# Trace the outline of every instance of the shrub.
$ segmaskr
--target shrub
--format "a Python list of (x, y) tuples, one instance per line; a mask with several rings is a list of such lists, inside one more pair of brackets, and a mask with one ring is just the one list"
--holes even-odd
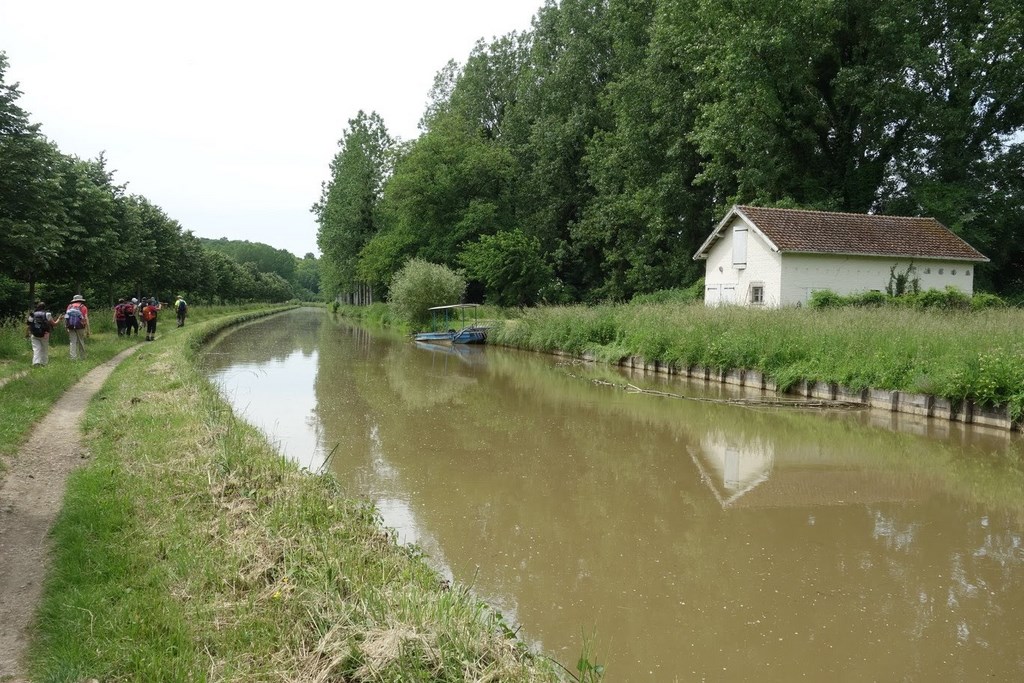
[(459, 303), (466, 289), (466, 280), (459, 274), (445, 266), (431, 263), (421, 259), (411, 259), (395, 274), (390, 287), (390, 305), (397, 320), (415, 327), (425, 325), (430, 319), (428, 309), (435, 306)]
[(865, 307), (880, 307), (892, 304), (892, 298), (884, 293), (876, 291), (869, 291), (847, 297), (851, 305)]
[(913, 296), (911, 300), (915, 307), (924, 309), (935, 308), (943, 310), (969, 310), (971, 306), (971, 299), (964, 293), (952, 286), (947, 286), (944, 290), (930, 289)]
[(981, 310), (995, 308), (1004, 308), (1008, 305), (1005, 300), (995, 294), (980, 292), (974, 294), (971, 300), (971, 308), (974, 310)]
[(842, 296), (831, 290), (819, 290), (812, 293), (809, 300), (808, 305), (811, 309), (818, 309), (837, 308), (843, 306), (846, 302)]

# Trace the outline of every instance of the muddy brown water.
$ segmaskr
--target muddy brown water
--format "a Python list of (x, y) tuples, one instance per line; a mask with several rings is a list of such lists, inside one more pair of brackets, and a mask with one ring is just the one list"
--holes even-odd
[(1024, 441), (1017, 435), (876, 412), (835, 412), (759, 409), (633, 394), (593, 381), (627, 383), (700, 397), (739, 396), (737, 389), (662, 378), (493, 347), (433, 348), (332, 320), (321, 311), (301, 310), (255, 322), (221, 337), (206, 354), (209, 373), (240, 413), (267, 433), (285, 455), (313, 471), (328, 466), (354, 495), (370, 497), (404, 542), (420, 544), (436, 567), (500, 609), (525, 640), (573, 669), (586, 635), (611, 681), (763, 680), (1022, 680), (1024, 673)]

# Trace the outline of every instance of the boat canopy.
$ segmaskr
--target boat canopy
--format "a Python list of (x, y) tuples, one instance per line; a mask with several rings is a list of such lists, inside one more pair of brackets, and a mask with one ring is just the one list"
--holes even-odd
[(468, 303), (464, 304), (459, 304), (439, 306), (431, 307), (426, 310), (433, 311), (452, 309), (457, 309), (478, 308), (481, 304), (475, 304)]

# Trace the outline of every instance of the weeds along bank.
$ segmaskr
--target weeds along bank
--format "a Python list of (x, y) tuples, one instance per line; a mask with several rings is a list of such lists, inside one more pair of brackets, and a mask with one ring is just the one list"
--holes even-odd
[(64, 508), (54, 532), (56, 549), (31, 658), (32, 680), (346, 680), (536, 681), (557, 679), (549, 663), (528, 654), (493, 612), (461, 588), (447, 588), (414, 549), (396, 545), (368, 502), (346, 498), (343, 481), (307, 474), (276, 454), (259, 432), (236, 418), (196, 365), (201, 345), (224, 326), (260, 314), (255, 312), (188, 328), (190, 332), (149, 345), (121, 364), (90, 408), (85, 421), (86, 440), (93, 455), (88, 466), (71, 476)]
[(755, 310), (737, 307), (707, 308), (703, 304), (658, 304), (585, 307), (544, 307), (524, 310), (522, 315), (496, 324), (488, 338), (495, 343), (539, 351), (563, 351), (579, 355), (590, 354), (602, 361), (614, 363), (627, 356), (637, 356), (683, 368), (690, 366), (758, 370), (774, 380), (782, 391), (801, 380), (837, 383), (855, 389), (873, 388), (929, 394), (956, 401), (970, 399), (983, 406), (1008, 405), (1012, 419), (1019, 420), (1024, 410), (1024, 311), (1011, 309), (953, 312), (879, 308), (801, 309)]

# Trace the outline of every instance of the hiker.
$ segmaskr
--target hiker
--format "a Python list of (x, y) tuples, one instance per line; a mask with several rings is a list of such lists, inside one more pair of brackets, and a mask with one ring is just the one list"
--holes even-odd
[(146, 341), (151, 341), (155, 340), (155, 335), (157, 324), (158, 312), (162, 309), (161, 305), (155, 297), (148, 300), (142, 310), (142, 317), (146, 327)]
[(137, 315), (138, 299), (133, 297), (130, 301), (125, 302), (123, 310), (125, 314), (125, 336), (131, 336), (133, 331), (136, 337), (139, 331), (139, 324)]
[(27, 327), (33, 350), (32, 367), (42, 367), (47, 365), (50, 333), (56, 324), (60, 321), (60, 317), (54, 319), (51, 313), (47, 311), (45, 303), (40, 301), (36, 304), (35, 311), (27, 318)]
[(177, 320), (177, 327), (183, 327), (187, 313), (187, 304), (181, 295), (178, 295), (174, 304), (174, 308), (176, 312)]
[(119, 337), (124, 335), (127, 323), (124, 309), (125, 299), (120, 298), (114, 308), (114, 319), (117, 329), (117, 334)]
[(70, 360), (85, 359), (86, 351), (85, 340), (90, 334), (88, 311), (84, 297), (77, 293), (72, 299), (63, 316), (70, 341)]

